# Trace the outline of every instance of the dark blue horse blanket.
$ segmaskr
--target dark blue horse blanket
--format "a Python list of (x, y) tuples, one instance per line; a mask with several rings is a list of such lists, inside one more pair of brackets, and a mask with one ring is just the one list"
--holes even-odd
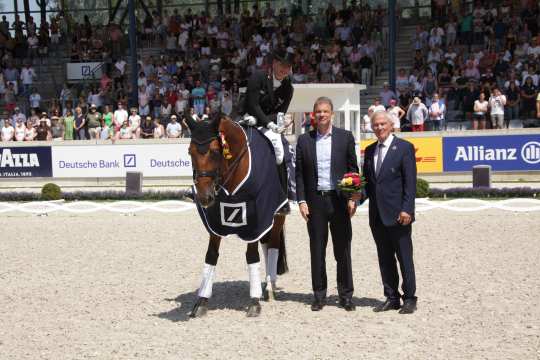
[[(272, 227), (274, 214), (288, 201), (280, 185), (273, 148), (269, 140), (254, 127), (243, 128), (247, 139), (248, 151), (242, 156), (249, 156), (249, 170), (243, 181), (230, 194), (225, 188), (221, 187), (216, 195), (215, 203), (211, 206), (205, 209), (196, 201), (198, 212), (208, 232), (223, 237), (229, 235), (237, 235), (243, 240), (249, 242), (259, 241)], [(193, 186), (194, 195), (197, 187)]]

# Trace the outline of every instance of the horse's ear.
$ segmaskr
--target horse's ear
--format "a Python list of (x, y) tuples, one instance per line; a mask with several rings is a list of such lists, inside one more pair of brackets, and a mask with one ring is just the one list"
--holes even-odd
[(210, 121), (211, 127), (217, 131), (219, 130), (222, 117), (222, 115), (220, 112), (216, 112), (211, 115)]
[(197, 123), (193, 118), (193, 117), (190, 112), (191, 111), (185, 111), (185, 115), (184, 117), (187, 125), (190, 130), (193, 130)]

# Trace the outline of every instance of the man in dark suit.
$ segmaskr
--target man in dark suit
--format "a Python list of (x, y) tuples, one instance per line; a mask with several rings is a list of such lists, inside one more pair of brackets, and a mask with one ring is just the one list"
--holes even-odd
[[(366, 147), (363, 168), (363, 175), (367, 178), (366, 194), (369, 199), (369, 223), (376, 244), (380, 269), (386, 300), (382, 305), (374, 309), (375, 312), (401, 309), (399, 313), (413, 313), (416, 309), (416, 286), (411, 231), (414, 215), (416, 188), (416, 163), (414, 146), (405, 140), (395, 137), (392, 133), (393, 122), (391, 117), (387, 112), (381, 111), (372, 115), (371, 125), (378, 141)], [(399, 278), (396, 261), (397, 257), (402, 275), (403, 305), (401, 308), (400, 295), (398, 290)]]
[(329, 98), (321, 97), (315, 101), (314, 110), (316, 121), (316, 129), (302, 135), (298, 138), (296, 152), (296, 175), (297, 197), (301, 214), (306, 221), (310, 240), (312, 286), (314, 293), (314, 301), (311, 308), (314, 312), (322, 309), (326, 303), (327, 285), (326, 263), (325, 258), (328, 239), (328, 226), (331, 231), (334, 254), (337, 264), (337, 288), (341, 306), (348, 311), (356, 310), (352, 301), (353, 289), (353, 284), (351, 258), (351, 245), (352, 233), (350, 217), (354, 215), (356, 208), (356, 203), (338, 191), (336, 186), (346, 172), (358, 172), (357, 160), (355, 152), (355, 142), (351, 132), (332, 126), (333, 110), (333, 104)]

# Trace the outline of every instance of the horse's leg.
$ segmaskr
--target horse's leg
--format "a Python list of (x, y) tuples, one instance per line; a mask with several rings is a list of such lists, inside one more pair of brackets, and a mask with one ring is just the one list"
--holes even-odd
[(267, 255), (265, 256), (267, 273), (266, 278), (267, 285), (266, 288), (269, 300), (275, 300), (275, 296), (277, 277), (277, 269), (279, 253), (280, 243), (281, 239), (280, 234), (283, 228), (285, 220), (285, 215), (278, 214), (274, 216), (274, 223), (270, 233), (270, 237), (267, 246)]
[(200, 287), (198, 291), (198, 299), (194, 306), (190, 316), (193, 317), (200, 317), (206, 314), (208, 307), (208, 299), (211, 297), (212, 293), (213, 280), (215, 272), (215, 268), (219, 255), (220, 237), (214, 235), (210, 235), (209, 243), (205, 259), (205, 266), (204, 264), (202, 279)]
[(251, 300), (247, 312), (247, 317), (256, 317), (260, 315), (261, 309), (260, 303), (259, 301), (262, 295), (262, 291), (260, 275), (260, 260), (258, 250), (258, 242), (254, 242), (247, 245), (246, 256), (246, 260), (248, 265), (250, 288), (250, 296)]

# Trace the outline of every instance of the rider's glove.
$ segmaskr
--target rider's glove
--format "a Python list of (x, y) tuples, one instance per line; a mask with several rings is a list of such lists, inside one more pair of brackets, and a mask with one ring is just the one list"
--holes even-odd
[(271, 130), (276, 133), (280, 133), (284, 131), (283, 127), (279, 127), (276, 123), (272, 122), (270, 122), (267, 124), (267, 128)]

